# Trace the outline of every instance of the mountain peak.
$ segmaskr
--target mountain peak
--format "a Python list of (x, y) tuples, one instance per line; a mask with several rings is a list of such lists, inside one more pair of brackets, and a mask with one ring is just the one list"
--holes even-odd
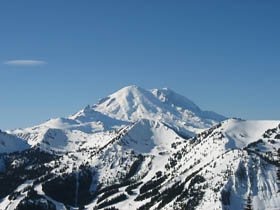
[(149, 92), (144, 89), (138, 86), (134, 85), (129, 85), (131, 86), (126, 86), (124, 87), (112, 94), (109, 96), (117, 97), (121, 97), (131, 95), (136, 95), (134, 96), (138, 95), (147, 94), (147, 92)]
[(122, 93), (135, 92), (145, 92), (145, 89), (142, 88), (136, 85), (128, 85), (130, 86), (126, 86), (120, 89), (111, 95), (115, 94), (120, 93), (118, 94)]
[(137, 90), (142, 89), (142, 90), (144, 89), (139, 86), (135, 85), (129, 85), (127, 86), (126, 86), (120, 89), (119, 91), (122, 90)]
[(168, 88), (147, 90), (135, 85), (131, 85), (123, 88), (105, 98), (101, 99), (96, 105), (92, 106), (93, 109), (110, 117), (119, 120), (124, 120), (130, 122), (134, 122), (143, 119), (159, 120), (172, 127), (176, 128), (175, 130), (185, 136), (193, 135), (203, 129), (207, 128), (220, 121), (226, 119), (226, 118), (213, 112), (203, 112), (194, 102), (183, 96)]

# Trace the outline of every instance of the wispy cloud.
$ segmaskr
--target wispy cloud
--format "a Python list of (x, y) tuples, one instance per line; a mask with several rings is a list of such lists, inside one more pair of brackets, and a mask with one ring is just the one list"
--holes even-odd
[(35, 66), (47, 64), (47, 62), (40, 60), (10, 60), (3, 63), (7, 65), (22, 66)]

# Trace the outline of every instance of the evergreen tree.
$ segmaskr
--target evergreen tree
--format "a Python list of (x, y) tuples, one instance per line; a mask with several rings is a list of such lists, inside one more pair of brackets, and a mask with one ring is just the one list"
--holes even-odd
[(247, 199), (247, 203), (245, 209), (246, 210), (253, 210), (252, 203), (251, 195), (249, 194)]

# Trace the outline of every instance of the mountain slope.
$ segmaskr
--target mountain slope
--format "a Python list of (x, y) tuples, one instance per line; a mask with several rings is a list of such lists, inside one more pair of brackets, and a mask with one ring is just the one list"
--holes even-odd
[[(107, 141), (104, 133), (99, 134), (99, 140), (95, 137), (90, 141), (82, 142), (77, 140), (80, 135), (69, 137), (76, 141), (75, 146), (61, 150), (55, 150), (55, 145), (49, 148), (42, 146), (14, 154), (5, 155), (6, 173), (12, 174), (20, 168), (24, 168), (21, 175), (26, 174), (23, 179), (17, 181), (17, 187), (6, 181), (5, 188), (1, 195), (3, 199), (0, 203), (0, 208), (13, 210), (23, 206), (29, 205), (27, 201), (48, 203), (48, 207), (42, 209), (64, 209), (68, 206), (90, 209), (104, 209), (113, 207), (121, 210), (146, 209), (198, 209), (202, 210), (209, 209), (233, 210), (245, 207), (247, 196), (251, 195), (254, 209), (262, 209), (266, 210), (277, 209), (280, 205), (279, 187), (276, 183), (276, 174), (278, 167), (275, 155), (280, 147), (280, 121), (247, 121), (235, 119), (230, 119), (218, 124), (188, 140), (183, 139), (170, 128), (158, 121), (148, 120), (141, 120), (116, 131), (107, 133)], [(10, 177), (4, 174), (0, 180), (1, 184)], [(59, 135), (52, 133), (48, 133), (53, 141)], [(32, 162), (36, 155), (38, 162)], [(18, 162), (19, 159), (27, 159), (23, 162)], [(34, 175), (33, 170), (39, 171)], [(40, 168), (43, 162), (44, 168)]]
[(0, 154), (3, 153), (9, 153), (17, 151), (22, 151), (31, 147), (23, 140), (7, 133), (0, 130)]
[[(203, 184), (200, 189), (203, 196), (198, 205), (197, 209), (235, 209), (242, 208), (245, 204), (248, 194), (252, 193), (253, 204), (256, 209), (262, 206), (262, 209), (272, 209), (279, 206), (280, 202), (278, 192), (279, 188), (276, 184), (276, 176), (277, 166), (275, 157), (270, 154), (276, 154), (280, 144), (280, 140), (271, 143), (280, 132), (279, 121), (245, 121), (233, 119), (226, 121), (215, 127), (214, 127), (192, 139), (177, 152), (173, 155), (171, 162), (178, 161), (171, 170), (184, 178), (193, 173), (197, 176), (203, 177)], [(274, 133), (269, 138), (265, 138), (266, 132), (273, 128)], [(258, 142), (262, 142), (261, 146), (266, 148), (263, 152)], [(254, 145), (259, 147), (256, 149), (252, 149)], [(176, 158), (182, 156), (179, 161)], [(187, 200), (184, 204), (189, 205)]]
[[(102, 197), (116, 186), (121, 186), (126, 187), (139, 181), (149, 180), (159, 170), (164, 167), (164, 163), (167, 162), (168, 155), (173, 151), (172, 143), (183, 140), (171, 129), (159, 122), (147, 120), (141, 120), (122, 129), (111, 132), (107, 132), (108, 138), (103, 138), (106, 134), (91, 134), (95, 135), (91, 143), (88, 137), (85, 142), (81, 143), (77, 137), (81, 137), (80, 135), (73, 137), (71, 133), (67, 133), (55, 129), (48, 130), (47, 135), (41, 143), (33, 148), (16, 154), (6, 155), (5, 160), (6, 170), (0, 182), (9, 179), (5, 174), (12, 174), (22, 168), (22, 174), (32, 174), (34, 169), (38, 168), (42, 162), (47, 160), (44, 164), (45, 168), (41, 169), (39, 173), (32, 176), (27, 176), (17, 182), (18, 185), (17, 190), (14, 185), (7, 185), (2, 195), (4, 199), (2, 204), (0, 204), (0, 208), (14, 209), (16, 207), (27, 205), (26, 201), (33, 201), (36, 197), (41, 198), (46, 202), (51, 202), (50, 206), (54, 205), (59, 206), (62, 210), (66, 205), (77, 206), (87, 204), (89, 209), (95, 206), (103, 207)], [(38, 152), (44, 156), (46, 151), (52, 154), (51, 158), (38, 159), (40, 163), (33, 163), (30, 161), (34, 155), (39, 156)], [(65, 136), (68, 136), (69, 141), (75, 140), (75, 146), (70, 147), (61, 143), (53, 145), (51, 141), (58, 142), (64, 142)], [(60, 190), (65, 191), (65, 187), (70, 185), (74, 187), (67, 190), (69, 193), (58, 193)], [(27, 159), (22, 163), (17, 163), (15, 159)], [(101, 137), (98, 142), (96, 135)], [(34, 199), (30, 194), (36, 194)], [(45, 141), (50, 142), (45, 146)], [(28, 153), (31, 157), (27, 158)], [(122, 194), (121, 190), (118, 194)]]

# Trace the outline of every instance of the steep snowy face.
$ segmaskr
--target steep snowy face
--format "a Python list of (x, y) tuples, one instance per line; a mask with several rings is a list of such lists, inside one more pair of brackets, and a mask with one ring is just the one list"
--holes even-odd
[(168, 153), (171, 148), (171, 144), (179, 140), (183, 141), (184, 139), (180, 138), (174, 131), (158, 121), (148, 120), (144, 119), (139, 121), (133, 125), (131, 129), (127, 132), (123, 138), (123, 141), (127, 143), (123, 145), (125, 148), (129, 148), (137, 152), (144, 154), (153, 154), (157, 155), (159, 153)]
[(155, 89), (151, 90), (152, 94), (158, 98), (161, 102), (169, 106), (174, 107), (180, 107), (180, 108), (189, 110), (196, 113), (199, 112), (201, 112), (200, 108), (190, 100), (183, 96), (182, 96), (167, 88), (162, 88), (164, 89)]
[(85, 108), (72, 116), (69, 117), (69, 119), (73, 119), (74, 120), (78, 123), (83, 124), (81, 123), (99, 122), (108, 127), (111, 125), (118, 125), (127, 123), (125, 121), (117, 120), (106, 115), (93, 109), (88, 105)]
[(172, 90), (167, 88), (162, 88), (164, 89), (154, 89), (150, 91), (163, 103), (169, 107), (169, 109), (174, 109), (174, 108), (179, 112), (190, 112), (194, 115), (198, 117), (203, 121), (208, 120), (214, 122), (220, 122), (226, 119), (227, 118), (223, 116), (216, 113), (212, 111), (204, 111), (200, 109), (197, 105), (190, 100), (184, 96), (178, 94)]
[(250, 144), (260, 139), (262, 139), (263, 135), (268, 129), (277, 127), (280, 122), (279, 121), (259, 120), (245, 120), (235, 119), (231, 119), (226, 121), (225, 121), (221, 124), (223, 125), (221, 129), (220, 129), (224, 136), (228, 139), (228, 143), (226, 145), (227, 148), (232, 149), (240, 149), (244, 148)]
[(23, 140), (7, 133), (5, 132), (0, 131), (0, 154), (3, 153), (11, 153), (17, 151), (22, 151), (27, 149), (31, 147)]

